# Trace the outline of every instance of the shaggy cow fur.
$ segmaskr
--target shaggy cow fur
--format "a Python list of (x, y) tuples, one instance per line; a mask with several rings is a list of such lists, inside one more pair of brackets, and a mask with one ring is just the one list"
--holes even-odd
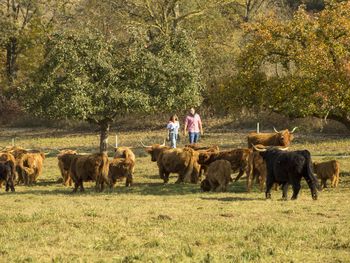
[(77, 156), (72, 160), (69, 173), (75, 185), (74, 186), (73, 192), (76, 192), (79, 186), (81, 191), (84, 191), (83, 182), (92, 180), (96, 182), (96, 191), (103, 191), (105, 184), (109, 185), (109, 180), (108, 176), (109, 168), (109, 162), (107, 154), (103, 153), (96, 153), (96, 154)]
[(320, 162), (322, 163), (314, 162), (313, 165), (314, 171), (317, 175), (318, 177), (321, 181), (321, 188), (327, 188), (327, 182), (328, 178), (331, 182), (331, 186), (333, 187), (337, 187), (339, 182), (339, 170), (340, 172), (339, 166), (339, 162), (335, 160), (330, 160), (332, 161)]
[(217, 160), (210, 164), (207, 171), (206, 178), (206, 179), (202, 181), (201, 186), (202, 190), (205, 191), (214, 191), (218, 192), (222, 191), (226, 191), (228, 185), (231, 180), (231, 165), (229, 161), (225, 160)]

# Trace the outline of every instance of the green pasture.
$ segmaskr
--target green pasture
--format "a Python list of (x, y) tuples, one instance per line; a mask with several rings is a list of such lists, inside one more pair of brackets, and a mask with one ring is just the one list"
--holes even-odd
[[(97, 134), (75, 134), (64, 131), (45, 129), (1, 129), (0, 134), (0, 146), (10, 145), (12, 137), (16, 137), (16, 144), (23, 147), (43, 150), (48, 154), (44, 164), (43, 175), (34, 187), (16, 186), (16, 193), (5, 193), (4, 188), (0, 189), (0, 262), (350, 262), (350, 158), (344, 157), (349, 154), (350, 139), (330, 136), (298, 134), (291, 149), (309, 149), (315, 160), (338, 159), (341, 165), (340, 186), (336, 189), (326, 189), (319, 194), (319, 200), (313, 201), (304, 181), (298, 201), (281, 201), (281, 191), (272, 191), (272, 199), (267, 202), (257, 186), (252, 193), (245, 193), (245, 178), (231, 185), (227, 193), (202, 193), (198, 185), (185, 184), (175, 185), (176, 175), (172, 176), (169, 185), (163, 185), (157, 174), (157, 168), (140, 146), (141, 139), (146, 144), (163, 142), (164, 131), (118, 133), (119, 145), (133, 146), (137, 157), (136, 170), (133, 187), (127, 189), (121, 181), (112, 192), (95, 193), (93, 184), (86, 183), (86, 193), (72, 194), (72, 188), (62, 186), (56, 158), (57, 149), (68, 148), (87, 153), (98, 151)], [(239, 132), (207, 133), (202, 139), (203, 144), (216, 144), (223, 148), (246, 147), (246, 131)], [(110, 136), (110, 144), (114, 144), (114, 136)]]

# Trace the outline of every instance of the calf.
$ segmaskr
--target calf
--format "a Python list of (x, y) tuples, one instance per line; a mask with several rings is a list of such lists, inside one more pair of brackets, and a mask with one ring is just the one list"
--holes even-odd
[(132, 185), (133, 181), (133, 175), (135, 163), (132, 159), (124, 158), (115, 158), (110, 162), (109, 167), (109, 173), (110, 187), (112, 188), (116, 182), (118, 180), (122, 180), (120, 179), (126, 178), (126, 181), (125, 186), (127, 187)]
[(206, 179), (201, 182), (201, 189), (204, 191), (226, 191), (227, 189), (228, 184), (231, 180), (231, 164), (229, 161), (225, 160), (218, 160), (211, 163), (208, 168), (206, 176)]
[[(234, 150), (214, 152), (210, 152), (204, 153), (199, 155), (199, 161), (198, 161), (200, 165), (208, 165), (217, 160), (226, 160), (230, 162), (231, 166), (231, 170), (234, 172), (239, 172), (236, 178), (236, 182), (245, 172), (249, 179), (252, 167), (252, 149), (234, 149)], [(247, 184), (250, 182), (247, 180)]]
[(333, 187), (337, 187), (339, 182), (339, 162), (335, 160), (330, 160), (332, 161), (320, 162), (322, 163), (314, 162), (313, 165), (314, 171), (317, 175), (320, 180), (321, 178), (321, 188), (327, 188), (327, 186), (326, 182), (329, 178), (331, 181), (331, 186)]

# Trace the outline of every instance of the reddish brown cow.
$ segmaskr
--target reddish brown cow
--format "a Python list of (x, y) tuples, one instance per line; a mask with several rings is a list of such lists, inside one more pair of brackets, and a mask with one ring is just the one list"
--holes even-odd
[(151, 146), (145, 146), (145, 150), (151, 155), (151, 159), (153, 162), (157, 162), (160, 178), (164, 180), (164, 184), (168, 182), (170, 173), (178, 173), (178, 179), (175, 183), (180, 183), (185, 181), (189, 181), (192, 183), (197, 183), (200, 167), (198, 163), (198, 153), (192, 149), (186, 147), (182, 149), (178, 148), (172, 149), (164, 145), (155, 144)]
[(253, 132), (249, 133), (247, 138), (248, 144), (248, 148), (252, 148), (252, 145), (256, 145), (273, 146), (281, 146), (285, 147), (289, 146), (291, 142), (294, 138), (293, 132), (298, 128), (296, 126), (290, 133), (288, 129), (280, 131), (277, 131), (275, 128), (275, 133), (259, 133)]
[[(184, 146), (190, 148), (191, 148), (198, 152), (200, 156), (205, 153), (210, 152), (219, 152), (219, 147), (215, 145), (216, 146), (202, 146), (198, 144), (188, 144)], [(208, 165), (202, 164), (200, 166), (199, 178), (203, 177), (202, 176), (202, 174), (205, 174), (208, 168)]]
[(77, 156), (77, 152), (73, 150), (63, 150), (57, 155), (58, 161), (58, 165), (63, 179), (63, 183), (66, 187), (67, 185), (71, 186), (72, 184), (72, 180), (69, 175), (69, 171), (72, 160)]
[(321, 188), (327, 188), (327, 180), (330, 179), (331, 181), (331, 186), (333, 187), (337, 187), (339, 182), (339, 173), (340, 169), (339, 166), (339, 162), (335, 160), (330, 160), (332, 161), (320, 162), (322, 163), (315, 162), (313, 163), (313, 167), (314, 171), (317, 175), (318, 178), (321, 179)]
[(220, 151), (216, 153), (204, 153), (199, 156), (199, 164), (204, 165), (208, 165), (217, 160), (226, 160), (230, 162), (232, 171), (235, 172), (239, 171), (235, 181), (237, 181), (245, 172), (247, 175), (247, 190), (249, 183), (250, 175), (252, 168), (252, 150), (243, 148), (244, 149), (237, 149), (225, 151)]
[(229, 161), (225, 160), (216, 160), (209, 165), (208, 170), (206, 175), (206, 179), (202, 181), (201, 185), (201, 189), (204, 191), (226, 191), (228, 185), (231, 180), (231, 164)]
[(108, 157), (106, 153), (96, 153), (96, 154), (76, 156), (72, 160), (69, 172), (72, 179), (75, 185), (74, 186), (73, 192), (77, 191), (78, 187), (80, 187), (80, 191), (84, 191), (83, 182), (92, 180), (96, 182), (96, 191), (103, 191), (105, 182), (108, 186), (110, 183), (108, 176), (109, 168), (109, 162)]

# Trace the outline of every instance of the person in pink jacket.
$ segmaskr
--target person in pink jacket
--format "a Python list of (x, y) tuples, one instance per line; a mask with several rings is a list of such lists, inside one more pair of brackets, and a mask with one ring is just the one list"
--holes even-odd
[(200, 138), (200, 134), (203, 134), (202, 122), (200, 117), (199, 114), (196, 113), (194, 108), (191, 108), (190, 111), (189, 115), (186, 116), (184, 128), (184, 133), (185, 135), (188, 130), (189, 140), (190, 144), (198, 142), (199, 138)]

